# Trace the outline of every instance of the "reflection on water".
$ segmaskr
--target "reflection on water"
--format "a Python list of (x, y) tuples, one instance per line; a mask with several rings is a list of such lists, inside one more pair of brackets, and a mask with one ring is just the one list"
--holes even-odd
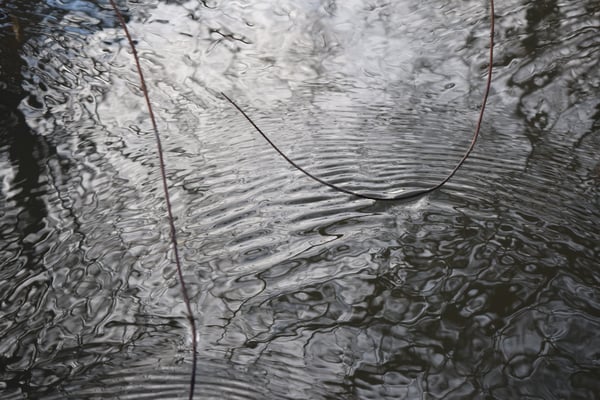
[[(341, 196), (315, 184), (287, 166), (217, 94), (222, 90), (246, 107), (273, 140), (311, 172), (357, 191), (394, 193), (426, 186), (444, 176), (470, 139), (485, 79), (488, 14), (486, 2), (263, 0), (254, 2), (157, 2), (126, 7), (162, 130), (185, 268), (200, 329), (199, 398), (307, 399), (491, 398), (591, 399), (599, 392), (600, 276), (595, 268), (600, 252), (599, 164), (600, 6), (593, 0), (572, 2), (511, 0), (498, 5), (495, 79), (480, 142), (467, 164), (444, 189), (412, 202), (385, 204)], [(0, 3), (0, 394), (6, 399), (186, 398), (191, 342), (170, 252), (154, 144), (130, 53), (108, 4), (78, 0)]]

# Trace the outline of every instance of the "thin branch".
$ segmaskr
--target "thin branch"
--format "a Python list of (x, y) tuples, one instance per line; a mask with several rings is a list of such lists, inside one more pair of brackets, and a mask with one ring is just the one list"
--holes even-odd
[(192, 309), (185, 280), (183, 275), (178, 246), (176, 230), (166, 175), (166, 169), (162, 145), (160, 136), (143, 73), (140, 62), (134, 42), (130, 34), (125, 21), (114, 0), (109, 0), (115, 12), (130, 45), (137, 69), (140, 81), (140, 85), (143, 93), (154, 132), (159, 162), (159, 167), (162, 179), (163, 189), (170, 229), (170, 235), (182, 296), (186, 307), (188, 320), (190, 324), (192, 339), (192, 368), (190, 382), (189, 399), (192, 400), (194, 396), (197, 364), (197, 332), (194, 315)]

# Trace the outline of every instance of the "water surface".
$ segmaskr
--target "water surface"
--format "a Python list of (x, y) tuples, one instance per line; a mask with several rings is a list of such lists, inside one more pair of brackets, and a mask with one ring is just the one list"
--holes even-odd
[[(487, 64), (489, 8), (485, 1), (259, 1), (159, 1), (121, 4), (138, 47), (162, 136), (185, 270), (199, 327), (198, 399), (592, 399), (600, 392), (600, 277), (597, 260), (600, 256), (600, 101), (600, 5), (595, 0), (530, 2), (513, 0), (498, 4), (493, 88), (477, 148), (459, 173), (443, 189), (411, 202), (385, 203), (356, 199), (320, 186), (288, 166), (220, 95), (223, 91), (241, 104), (281, 148), (312, 173), (350, 189), (371, 194), (396, 194), (433, 185), (453, 167), (470, 141), (481, 102)], [(0, 3), (0, 178), (0, 397), (8, 399), (187, 399), (191, 339), (172, 258), (154, 140), (129, 47), (107, 2), (46, 0)]]

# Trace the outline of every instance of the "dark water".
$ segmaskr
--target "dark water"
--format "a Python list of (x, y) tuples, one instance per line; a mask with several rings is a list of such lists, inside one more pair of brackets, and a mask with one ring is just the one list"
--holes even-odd
[[(489, 9), (486, 1), (268, 0), (260, 1), (157, 1), (121, 3), (138, 44), (164, 143), (185, 270), (200, 328), (198, 399), (600, 399), (600, 198), (600, 4), (597, 0), (543, 1), (508, 0), (497, 4), (495, 77), (480, 141), (464, 168), (442, 189), (418, 200), (391, 204), (353, 199), (317, 185), (285, 164), (218, 94), (222, 90), (239, 102), (287, 153), (316, 175), (363, 193), (396, 193), (429, 185), (442, 177), (460, 157), (472, 134), (481, 99), (487, 60)], [(191, 340), (171, 254), (154, 141), (128, 46), (108, 4), (84, 0), (0, 1), (0, 399), (187, 399)]]

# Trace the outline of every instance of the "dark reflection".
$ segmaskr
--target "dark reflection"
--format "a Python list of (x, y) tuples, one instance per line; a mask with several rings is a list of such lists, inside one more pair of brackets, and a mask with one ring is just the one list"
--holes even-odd
[(540, 47), (557, 38), (562, 33), (558, 30), (560, 23), (559, 14), (559, 9), (557, 5), (557, 1), (551, 0), (544, 0), (532, 4), (527, 8), (526, 17), (527, 25), (526, 30), (528, 34), (523, 40), (525, 50), (529, 53), (535, 53), (539, 51)]
[[(513, 228), (529, 223), (515, 215), (481, 221), (440, 210), (411, 221), (419, 230), (404, 234), (394, 246), (382, 248), (371, 257), (371, 266), (349, 275), (340, 274), (339, 270), (361, 257), (366, 245), (345, 238), (346, 246), (317, 249), (272, 269), (286, 268), (287, 275), (271, 274), (269, 269), (260, 275), (267, 288), (281, 286), (286, 279), (335, 264), (339, 273), (316, 284), (300, 284), (293, 289), (261, 294), (246, 300), (226, 329), (244, 326), (248, 339), (243, 345), (258, 351), (255, 367), (264, 368), (275, 360), (274, 354), (281, 352), (282, 359), (293, 356), (292, 340), (302, 342), (303, 368), (321, 370), (312, 393), (335, 391), (350, 398), (407, 398), (426, 389), (431, 395), (452, 398), (509, 398), (533, 394), (584, 399), (596, 387), (570, 376), (566, 379), (555, 377), (557, 385), (546, 382), (552, 369), (582, 372), (582, 362), (568, 359), (574, 354), (558, 343), (577, 345), (581, 331), (586, 341), (591, 340), (597, 324), (576, 316), (579, 311), (595, 313), (586, 301), (574, 305), (566, 293), (558, 294), (565, 271), (574, 272), (580, 263), (569, 248), (554, 245), (534, 236), (523, 236)], [(283, 380), (302, 373), (290, 362), (288, 371), (276, 376)], [(336, 388), (328, 371), (346, 376), (344, 385)], [(553, 316), (553, 310), (574, 314), (563, 322)], [(269, 387), (277, 392), (280, 382), (275, 379)], [(387, 240), (371, 239), (380, 245)], [(394, 231), (394, 225), (388, 224), (386, 230)], [(569, 241), (569, 233), (559, 240)]]
[[(23, 239), (31, 234), (36, 234), (44, 229), (43, 219), (47, 214), (45, 205), (41, 198), (45, 193), (45, 164), (48, 158), (55, 155), (55, 149), (45, 138), (32, 132), (25, 122), (24, 116), (18, 107), (26, 95), (22, 88), (22, 71), (24, 63), (20, 53), (21, 45), (29, 39), (40, 21), (33, 18), (38, 14), (35, 10), (35, 6), (29, 2), (23, 2), (16, 8), (7, 7), (0, 10), (2, 29), (0, 33), (0, 122), (0, 145), (9, 157), (10, 163), (15, 169), (12, 186), (9, 193), (5, 193), (5, 202), (15, 201), (17, 207), (22, 210), (18, 215), (15, 228), (19, 235), (27, 257), (31, 256), (31, 243), (23, 243)], [(31, 261), (27, 264), (31, 267)]]
[[(53, 121), (52, 107), (60, 96), (53, 92), (51, 76), (58, 76), (49, 64), (60, 56), (50, 54), (44, 70), (43, 59), (39, 59), (40, 70), (35, 71), (30, 62), (32, 54), (43, 54), (45, 50), (31, 43), (53, 40), (58, 36), (54, 30), (68, 28), (59, 23), (74, 5), (79, 10), (92, 9), (98, 15), (98, 7), (66, 3), (59, 7), (51, 7), (47, 1), (2, 2), (0, 6), (0, 159), (3, 164), (3, 184), (0, 200), (2, 206), (0, 240), (0, 298), (2, 322), (0, 328), (0, 398), (38, 398), (49, 393), (64, 380), (97, 365), (117, 348), (141, 338), (144, 330), (116, 323), (122, 317), (107, 319), (102, 310), (118, 307), (121, 276), (109, 277), (99, 263), (110, 261), (110, 256), (90, 260), (90, 251), (84, 252), (87, 228), (81, 218), (82, 210), (73, 205), (77, 200), (72, 179), (78, 180), (79, 160), (63, 151), (70, 135), (61, 135), (60, 128), (45, 134), (35, 131), (27, 123), (23, 108), (41, 115), (41, 120)], [(112, 258), (131, 264), (126, 255), (119, 257)], [(76, 33), (92, 33), (84, 25)], [(145, 324), (145, 318), (139, 318), (141, 326)], [(110, 247), (110, 239), (103, 242)]]
[[(35, 335), (22, 329), (30, 316), (19, 305), (24, 301), (14, 293), (16, 288), (10, 287), (25, 279), (39, 274), (43, 269), (42, 256), (47, 249), (39, 249), (36, 242), (45, 240), (49, 234), (45, 219), (49, 213), (43, 200), (48, 188), (46, 162), (56, 154), (54, 146), (42, 137), (32, 132), (18, 106), (27, 95), (22, 88), (22, 70), (24, 64), (20, 54), (21, 45), (30, 38), (40, 20), (36, 18), (35, 6), (29, 2), (22, 2), (19, 7), (3, 6), (1, 10), (0, 53), (0, 157), (8, 159), (8, 168), (14, 170), (8, 190), (2, 194), (2, 208), (11, 218), (3, 218), (0, 236), (4, 265), (2, 269), (2, 292), (1, 299), (4, 323), (0, 333), (5, 343), (9, 342), (8, 336), (23, 338), (16, 344), (11, 338), (12, 346), (3, 349), (0, 359), (0, 374), (4, 382), (4, 389), (12, 389), (31, 378), (26, 368), (17, 366), (26, 358), (32, 359), (31, 352), (35, 347)], [(26, 298), (34, 304), (39, 304), (50, 284), (50, 278), (35, 282)], [(38, 325), (37, 331), (44, 328)]]
[[(48, 212), (44, 198), (48, 191), (49, 179), (47, 160), (56, 156), (56, 147), (45, 138), (32, 132), (18, 106), (27, 95), (22, 88), (22, 72), (24, 64), (21, 54), (21, 46), (37, 33), (42, 18), (35, 2), (4, 3), (0, 11), (2, 28), (0, 32), (0, 156), (8, 162), (8, 169), (13, 172), (2, 196), (2, 206), (4, 213), (0, 237), (4, 265), (2, 269), (2, 292), (1, 299), (4, 323), (0, 334), (8, 347), (4, 347), (0, 359), (0, 371), (5, 387), (14, 388), (31, 379), (30, 372), (24, 363), (32, 361), (36, 334), (43, 329), (43, 325), (31, 326), (25, 330), (32, 310), (22, 306), (25, 301), (31, 302), (29, 306), (41, 303), (50, 284), (50, 277), (39, 279), (29, 287), (28, 294), (21, 296), (15, 291), (20, 284), (44, 271), (43, 256), (49, 247), (38, 244), (44, 243), (50, 234), (47, 220)], [(18, 343), (13, 342), (16, 337), (21, 337)]]

